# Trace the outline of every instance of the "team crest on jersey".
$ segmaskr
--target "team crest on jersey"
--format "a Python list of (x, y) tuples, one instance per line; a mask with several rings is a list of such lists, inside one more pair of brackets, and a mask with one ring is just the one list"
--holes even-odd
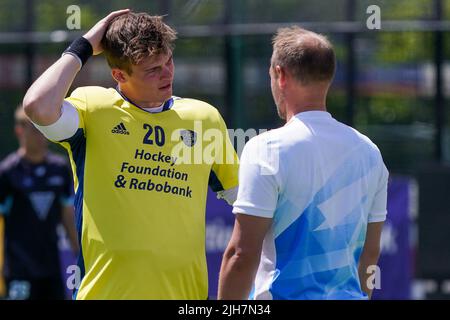
[(181, 139), (185, 144), (186, 146), (190, 147), (194, 146), (197, 140), (197, 133), (191, 130), (181, 130), (180, 133)]

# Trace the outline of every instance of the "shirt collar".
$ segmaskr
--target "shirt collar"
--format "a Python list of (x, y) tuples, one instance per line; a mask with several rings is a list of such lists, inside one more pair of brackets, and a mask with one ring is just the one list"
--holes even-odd
[(315, 110), (311, 111), (306, 111), (298, 113), (295, 115), (293, 116), (299, 119), (303, 119), (322, 118), (332, 118), (332, 116), (329, 112), (325, 111), (318, 110)]
[(173, 97), (170, 98), (166, 101), (159, 107), (157, 108), (161, 108), (161, 110), (156, 112), (152, 112), (146, 109), (148, 109), (149, 108), (145, 108), (138, 105), (132, 101), (127, 97), (120, 91), (118, 86), (116, 86), (115, 90), (118, 92), (123, 99), (131, 104), (144, 111), (151, 113), (156, 113), (163, 112), (168, 110), (172, 107), (173, 103)]

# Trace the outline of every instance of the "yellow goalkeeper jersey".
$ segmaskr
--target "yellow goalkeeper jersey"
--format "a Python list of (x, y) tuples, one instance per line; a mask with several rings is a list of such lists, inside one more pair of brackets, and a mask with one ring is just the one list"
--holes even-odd
[(229, 139), (225, 123), (216, 108), (202, 101), (173, 97), (166, 102), (162, 112), (150, 113), (133, 104), (116, 89), (97, 87), (77, 88), (67, 100), (76, 108), (80, 118), (78, 131), (70, 138), (59, 142), (69, 152), (75, 181), (75, 208), (81, 251), (78, 263), (82, 281), (74, 293), (75, 299), (206, 299), (208, 294), (207, 271), (205, 248), (205, 212), (208, 184), (215, 191), (230, 189), (238, 186), (238, 158)]

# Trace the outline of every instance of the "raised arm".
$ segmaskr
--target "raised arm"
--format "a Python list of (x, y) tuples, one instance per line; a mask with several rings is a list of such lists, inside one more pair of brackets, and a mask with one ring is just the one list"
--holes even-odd
[[(28, 117), (36, 124), (43, 126), (49, 125), (55, 123), (59, 118), (61, 114), (61, 107), (64, 99), (76, 75), (82, 66), (79, 58), (71, 54), (65, 54), (42, 74), (33, 84), (28, 90), (23, 101), (23, 108)], [(101, 20), (83, 36), (92, 46), (93, 55), (100, 54), (103, 50), (101, 46), (101, 40), (111, 20), (118, 16), (130, 12), (126, 9), (113, 12)]]

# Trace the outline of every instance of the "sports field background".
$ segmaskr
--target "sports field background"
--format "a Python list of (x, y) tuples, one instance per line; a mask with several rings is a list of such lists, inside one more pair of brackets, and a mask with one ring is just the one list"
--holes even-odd
[[(175, 51), (175, 95), (206, 100), (220, 110), (230, 128), (271, 129), (283, 124), (277, 116), (270, 92), (268, 69), (271, 52), (271, 37), (278, 27), (295, 23), (327, 35), (335, 46), (339, 67), (328, 100), (328, 109), (337, 119), (353, 126), (370, 137), (380, 148), (388, 168), (396, 181), (404, 181), (407, 189), (397, 203), (408, 200), (408, 208), (397, 205), (408, 212), (408, 245), (403, 253), (411, 259), (389, 267), (413, 273), (408, 298), (450, 298), (450, 245), (450, 207), (446, 201), (450, 195), (450, 0), (170, 0), (151, 1), (111, 0), (0, 0), (0, 159), (17, 147), (13, 134), (13, 111), (34, 79), (56, 60), (71, 40), (80, 35), (110, 11), (122, 8), (167, 15), (166, 20), (180, 32)], [(105, 59), (101, 56), (91, 59), (76, 79), (74, 87), (85, 85), (114, 86)], [(81, 11), (81, 30), (67, 30), (67, 7), (77, 5)], [(381, 11), (381, 30), (369, 30), (366, 23), (370, 15), (366, 11), (370, 5), (377, 5)], [(397, 231), (392, 229), (390, 240), (395, 244)], [(209, 215), (215, 210), (209, 206)]]

